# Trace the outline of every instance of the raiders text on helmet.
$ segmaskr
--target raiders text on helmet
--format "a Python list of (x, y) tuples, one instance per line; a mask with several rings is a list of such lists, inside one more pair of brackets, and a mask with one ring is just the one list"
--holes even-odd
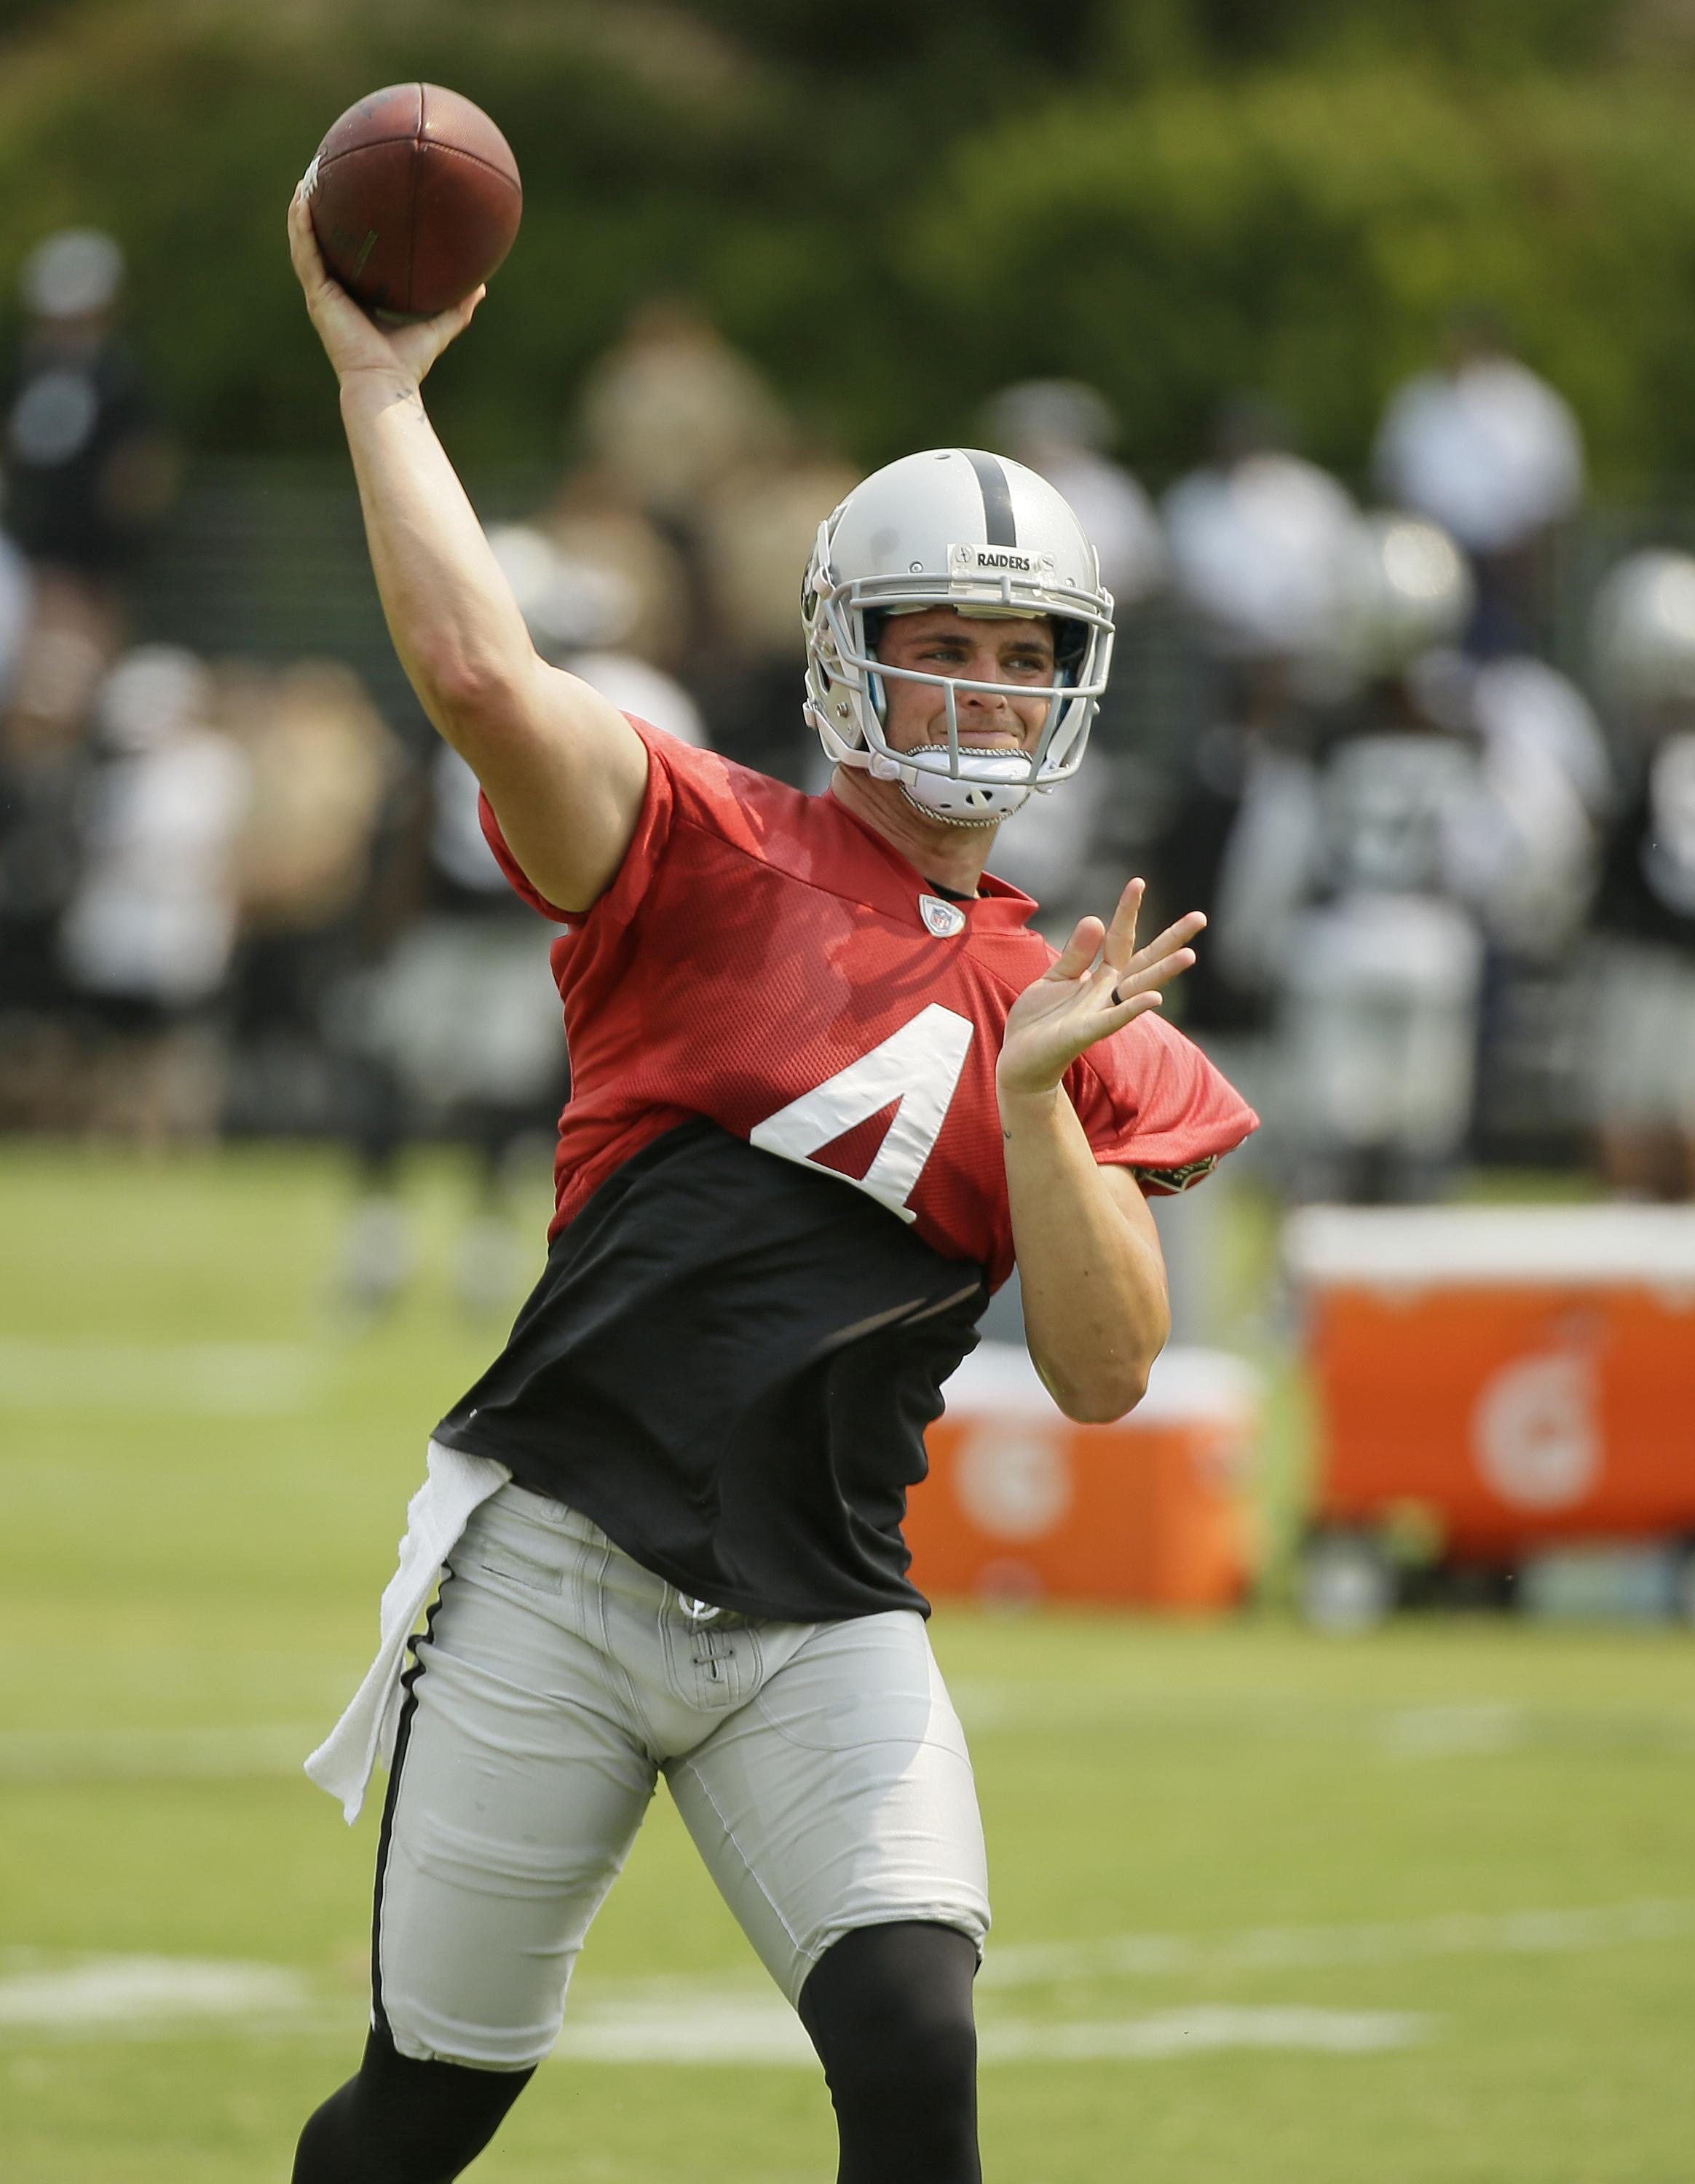
[[(1044, 478), (1018, 463), (983, 451), (952, 448), (915, 454), (888, 465), (859, 484), (822, 526), (803, 586), (802, 614), (807, 648), (806, 711), (830, 759), (900, 782), (911, 800), (931, 816), (966, 826), (993, 823), (1076, 771), (1111, 666), (1112, 599), (1101, 586), (1096, 552), (1067, 502)], [(1048, 703), (1040, 733), (1029, 750), (973, 749), (960, 744), (956, 699), (961, 691), (1003, 694), (1005, 686), (884, 666), (876, 656), (876, 633), (884, 616), (947, 605), (971, 616), (1052, 618), (1058, 666), (1054, 683), (1020, 688)], [(931, 683), (945, 692), (947, 742), (898, 752), (886, 741), (886, 680)]]

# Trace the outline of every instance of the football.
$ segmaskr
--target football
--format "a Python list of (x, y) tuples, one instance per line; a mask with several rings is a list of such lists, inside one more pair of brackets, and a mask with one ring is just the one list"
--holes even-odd
[(325, 265), (334, 277), (372, 315), (396, 320), (427, 318), (456, 304), (491, 276), (504, 260), (516, 234), (521, 212), (521, 186), (514, 155), (497, 125), (471, 100), (438, 86), (415, 81), (380, 89), (347, 109), (323, 138), (303, 183)]

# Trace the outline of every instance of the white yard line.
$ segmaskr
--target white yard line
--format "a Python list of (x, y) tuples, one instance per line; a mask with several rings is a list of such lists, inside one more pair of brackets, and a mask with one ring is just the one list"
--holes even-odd
[[(1389, 2052), (1429, 2036), (1436, 2020), (1415, 2013), (1272, 2003), (1197, 2003), (1139, 2015), (1045, 2020), (1002, 2017), (993, 1997), (999, 1991), (1080, 1979), (1402, 1963), (1453, 1955), (1538, 1955), (1684, 1940), (1695, 1935), (1695, 1899), (1650, 1899), (1607, 1906), (1489, 1914), (1452, 1914), (1421, 1920), (1360, 1925), (1246, 1929), (1211, 1937), (1134, 1934), (1088, 1942), (992, 1946), (980, 1981), (988, 1998), (981, 2035), (984, 2062), (1155, 2060), (1232, 2049), (1271, 2049), (1347, 2056)], [(11, 1949), (0, 1953), (0, 2040), (64, 2036), (104, 2039), (198, 2037), (215, 2032), (353, 2038), (357, 2016), (345, 1998), (329, 2005), (303, 1973), (285, 1966), (155, 1957), (64, 1957)], [(635, 1981), (591, 1975), (575, 1998), (556, 2054), (563, 2061), (817, 2067), (794, 2013), (752, 1974)]]
[[(28, 2037), (138, 2040), (204, 2037), (211, 2033), (348, 2037), (356, 2031), (351, 2011), (326, 2012), (298, 1970), (265, 1964), (145, 1957), (88, 1957), (69, 1965), (18, 1967), (19, 1952), (0, 1954), (0, 2041)], [(1132, 2019), (1045, 2024), (1015, 2020), (989, 2024), (982, 2031), (981, 2058), (988, 2066), (1033, 2061), (1159, 2060), (1235, 2048), (1279, 2049), (1347, 2056), (1403, 2048), (1425, 2036), (1430, 2020), (1403, 2013), (1280, 2007), (1202, 2006)], [(797, 2018), (780, 1997), (703, 1986), (690, 2002), (602, 1999), (572, 2011), (554, 2059), (575, 2063), (802, 2068), (816, 2073), (819, 2066)]]
[(236, 2020), (247, 2031), (255, 2020), (298, 2020), (313, 2010), (312, 1990), (304, 1975), (288, 1968), (261, 1964), (144, 1956), (95, 1956), (65, 1964), (30, 1962), (31, 1952), (0, 1952), (0, 2035), (24, 2032), (150, 2035), (166, 2026), (181, 2030), (198, 2020)]
[(1302, 2051), (1334, 2055), (1369, 2054), (1407, 2048), (1430, 2036), (1434, 2020), (1419, 2014), (1278, 2006), (1200, 2006), (1126, 2020), (1059, 2023), (990, 2023), (984, 2030), (982, 2055), (986, 2062), (1127, 2060), (1163, 2060), (1231, 2049)]
[[(1281, 2049), (1348, 2056), (1405, 2048), (1427, 2035), (1430, 2020), (1406, 2013), (1302, 2008), (1205, 2005), (1130, 2019), (1047, 2023), (990, 2020), (981, 2027), (979, 2054), (986, 2067), (1032, 2061), (1160, 2060), (1235, 2048)], [(703, 1995), (695, 2004), (586, 2003), (568, 2019), (554, 2059), (571, 2063), (819, 2067), (798, 2020), (784, 2003)]]
[(1404, 1761), (1483, 1756), (1521, 1747), (1531, 1740), (1536, 1724), (1531, 1710), (1525, 1706), (1501, 1701), (1480, 1701), (1413, 1707), (1395, 1710), (1380, 1720), (1377, 1730), (1380, 1748), (1386, 1758)]
[(113, 1412), (238, 1417), (287, 1415), (308, 1409), (320, 1398), (326, 1382), (331, 1353), (306, 1345), (231, 1341), (192, 1344), (13, 1339), (0, 1340), (0, 1413)]
[(1081, 1942), (990, 1946), (979, 1983), (986, 1987), (1023, 1986), (1092, 1976), (1199, 1974), (1328, 1965), (1391, 1964), (1458, 1955), (1551, 1954), (1695, 1936), (1695, 1898), (1670, 1898), (1575, 1909), (1536, 1909), (1503, 1914), (1449, 1914), (1406, 1922), (1249, 1929), (1210, 1936), (1132, 1933)]

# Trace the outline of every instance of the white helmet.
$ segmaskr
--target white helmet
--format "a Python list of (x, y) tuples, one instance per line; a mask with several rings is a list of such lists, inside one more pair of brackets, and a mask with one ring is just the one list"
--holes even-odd
[(1359, 669), (1369, 675), (1399, 675), (1419, 655), (1458, 641), (1470, 619), (1475, 599), (1475, 584), (1464, 556), (1446, 530), (1421, 517), (1381, 511), (1365, 519), (1352, 616), (1352, 653)]
[(1650, 705), (1695, 699), (1695, 557), (1674, 549), (1648, 549), (1631, 554), (1610, 570), (1597, 593), (1592, 612), (1591, 640), (1596, 669), (1608, 696), (1622, 703)]
[[(927, 814), (958, 825), (992, 824), (1076, 772), (1110, 668), (1112, 599), (1101, 586), (1096, 552), (1068, 503), (1043, 477), (1014, 461), (979, 450), (949, 448), (911, 454), (877, 471), (855, 488), (822, 526), (805, 580), (801, 604), (807, 651), (806, 713), (832, 761), (866, 768), (877, 777), (899, 781), (911, 800)], [(1047, 715), (1030, 750), (962, 748), (956, 703), (960, 691), (1004, 694), (1006, 686), (888, 666), (876, 658), (876, 635), (884, 616), (946, 605), (976, 618), (1053, 617), (1059, 674), (1051, 686), (1021, 686), (1025, 694), (1048, 699)], [(886, 678), (932, 684), (945, 692), (947, 742), (897, 753), (884, 737)]]

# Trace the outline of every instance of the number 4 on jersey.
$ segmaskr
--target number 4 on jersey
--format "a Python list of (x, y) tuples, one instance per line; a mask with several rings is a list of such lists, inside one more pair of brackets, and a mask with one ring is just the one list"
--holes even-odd
[(943, 1125), (974, 1034), (971, 1021), (937, 1004), (931, 1004), (900, 1029), (845, 1069), (768, 1117), (749, 1134), (752, 1145), (809, 1165), (814, 1154), (895, 1101), (900, 1102), (882, 1145), (862, 1179), (846, 1177), (909, 1223), (916, 1217), (908, 1203)]

